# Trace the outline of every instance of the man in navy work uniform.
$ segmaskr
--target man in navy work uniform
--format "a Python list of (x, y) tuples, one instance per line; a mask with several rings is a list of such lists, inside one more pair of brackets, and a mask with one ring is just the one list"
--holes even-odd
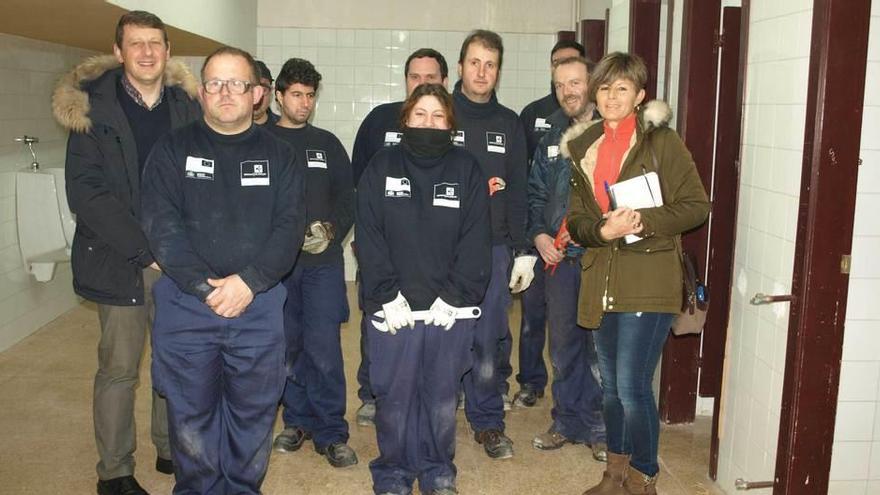
[[(524, 132), (515, 112), (498, 103), (494, 92), (504, 55), (501, 37), (492, 31), (478, 30), (471, 33), (462, 43), (458, 67), (460, 78), (453, 93), (455, 113), (458, 124), (453, 143), (463, 146), (475, 156), (487, 181), (489, 195), (492, 236), (492, 270), (490, 282), (481, 307), (483, 316), (475, 324), (474, 361), (472, 370), (463, 377), (466, 417), (475, 433), (475, 440), (482, 445), (490, 458), (510, 458), (513, 454), (512, 442), (504, 434), (504, 413), (507, 384), (502, 375), (509, 364), (501, 362), (505, 346), (509, 346), (510, 336), (507, 311), (511, 301), (510, 290), (518, 292), (526, 289), (531, 281), (536, 256), (528, 254), (530, 244), (525, 235), (527, 163)], [(515, 256), (511, 273), (511, 253)]]
[[(601, 387), (593, 370), (598, 364), (592, 332), (577, 325), (578, 297), (581, 280), (580, 259), (584, 252), (582, 247), (572, 244), (566, 230), (560, 233), (568, 206), (572, 162), (560, 153), (560, 142), (579, 135), (594, 118), (595, 107), (588, 98), (589, 64), (583, 57), (577, 56), (559, 60), (552, 73), (555, 89), (561, 108), (547, 118), (552, 127), (541, 140), (535, 152), (529, 178), (528, 198), (529, 202), (528, 236), (532, 238), (544, 264), (552, 269), (546, 272), (545, 296), (548, 312), (550, 356), (554, 372), (552, 386), (554, 407), (551, 412), (553, 422), (548, 431), (534, 437), (533, 446), (542, 450), (558, 449), (567, 443), (583, 443), (592, 447), (594, 459), (606, 461), (607, 452)], [(567, 247), (560, 249), (553, 243), (558, 236)], [(571, 127), (572, 133), (565, 132)]]
[[(534, 270), (534, 279), (528, 290), (522, 292), (522, 313), (519, 344), (519, 372), (515, 377), (521, 389), (514, 395), (513, 404), (520, 407), (532, 407), (543, 394), (548, 378), (547, 370), (543, 357), (544, 347), (546, 339), (546, 310), (544, 268), (542, 263), (536, 263)], [(561, 108), (554, 90), (551, 86), (551, 94), (529, 104), (521, 111), (520, 118), (525, 130), (528, 146), (527, 155), (531, 164), (538, 142), (552, 128), (548, 117)], [(551, 69), (561, 59), (585, 55), (585, 47), (576, 41), (562, 40), (555, 44), (551, 51)]]
[(274, 94), (272, 86), (273, 80), (271, 72), (264, 62), (256, 60), (259, 76), (259, 83), (264, 89), (264, 93), (260, 100), (254, 107), (253, 119), (256, 124), (272, 126), (278, 122), (279, 116), (272, 112), (271, 108), (271, 104)]
[(283, 281), (289, 295), (285, 307), (285, 330), (288, 346), (288, 364), (290, 371), (282, 400), (284, 429), (275, 439), (273, 448), (284, 453), (299, 449), (307, 438), (313, 438), (316, 451), (326, 456), (333, 467), (351, 466), (358, 462), (356, 454), (347, 444), (349, 433), (344, 415), (346, 410), (346, 386), (340, 337), (340, 326), (349, 316), (341, 241), (345, 238), (354, 221), (354, 192), (348, 155), (340, 142), (332, 133), (309, 124), (321, 78), (314, 66), (306, 60), (293, 58), (285, 63), (278, 76), (275, 87), (282, 114), (278, 124), (270, 128), (275, 135), (290, 144), (306, 165), (306, 209), (308, 226), (303, 247), (293, 271)]
[[(150, 12), (132, 11), (122, 16), (117, 23), (113, 55), (91, 57), (59, 81), (53, 100), (56, 119), (70, 132), (65, 169), (68, 200), (78, 220), (71, 257), (75, 293), (97, 304), (101, 333), (98, 348), (98, 367), (94, 382), (93, 408), (95, 437), (99, 458), (97, 492), (101, 495), (136, 495), (146, 493), (134, 478), (136, 436), (134, 402), (144, 344), (154, 314), (151, 287), (160, 274), (140, 225), (140, 173), (155, 141), (166, 132), (198, 119), (201, 114), (196, 100), (197, 81), (182, 63), (170, 60), (170, 45), (163, 22)], [(173, 474), (165, 401), (154, 391), (151, 422), (152, 438), (157, 454), (156, 469), (167, 474)]]
[[(384, 147), (398, 145), (401, 139), (400, 116), (403, 100), (379, 105), (370, 112), (359, 127), (352, 153), (352, 165), (355, 187), (360, 177), (375, 154)], [(447, 86), (448, 67), (444, 56), (432, 48), (422, 48), (411, 53), (404, 66), (406, 94), (407, 98), (418, 85), (425, 83), (437, 83)], [(366, 337), (368, 318), (364, 317), (361, 324), (361, 362), (358, 369), (357, 378), (359, 385), (358, 396), (362, 403), (356, 414), (356, 420), (359, 425), (366, 426), (372, 425), (375, 414), (375, 398), (370, 386), (368, 373), (370, 361)], [(362, 296), (359, 290), (359, 304)]]
[(286, 377), (283, 314), (286, 291), (279, 280), (292, 269), (305, 230), (304, 174), (291, 147), (252, 122), (253, 105), (263, 95), (254, 61), (246, 51), (224, 46), (207, 57), (201, 71), (203, 81), (199, 93), (205, 118), (164, 136), (157, 143), (146, 164), (143, 180), (143, 228), (163, 275), (153, 288), (157, 308), (152, 340), (154, 386), (167, 397), (176, 483), (174, 494), (258, 494), (268, 466), (273, 422)]

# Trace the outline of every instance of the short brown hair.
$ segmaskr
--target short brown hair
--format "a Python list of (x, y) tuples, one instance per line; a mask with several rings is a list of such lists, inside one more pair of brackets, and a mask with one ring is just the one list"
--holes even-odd
[(401, 109), (399, 120), (399, 124), (401, 129), (405, 127), (409, 114), (422, 96), (433, 96), (438, 100), (446, 113), (446, 117), (450, 130), (454, 130), (456, 126), (452, 97), (443, 85), (434, 83), (425, 83), (416, 87), (411, 94), (405, 101)]
[(228, 46), (224, 46), (217, 49), (206, 57), (200, 71), (200, 76), (204, 84), (205, 72), (206, 67), (212, 58), (222, 55), (228, 55), (237, 56), (245, 59), (250, 68), (251, 76), (250, 82), (254, 85), (259, 84), (259, 72), (254, 58), (246, 51), (238, 48)]
[(499, 70), (502, 65), (504, 48), (501, 36), (492, 31), (479, 29), (470, 33), (465, 39), (461, 46), (460, 52), (459, 63), (463, 64), (468, 49), (471, 44), (478, 42), (484, 47), (491, 50), (497, 51), (499, 55), (498, 64)]
[(628, 80), (634, 84), (636, 91), (644, 89), (648, 76), (647, 66), (641, 57), (634, 54), (619, 52), (614, 52), (606, 55), (602, 58), (591, 73), (588, 94), (591, 101), (596, 103), (596, 94), (600, 86), (612, 83), (619, 79)]
[(593, 69), (595, 68), (595, 64), (591, 63), (589, 60), (584, 57), (580, 56), (574, 56), (561, 59), (554, 63), (552, 68), (554, 72), (556, 68), (560, 66), (578, 63), (583, 65), (587, 70), (588, 75), (592, 74)]
[(149, 12), (135, 10), (127, 13), (121, 16), (117, 24), (115, 35), (115, 45), (122, 49), (124, 31), (124, 27), (128, 25), (158, 29), (162, 32), (165, 45), (168, 46), (168, 37), (165, 25), (159, 17)]

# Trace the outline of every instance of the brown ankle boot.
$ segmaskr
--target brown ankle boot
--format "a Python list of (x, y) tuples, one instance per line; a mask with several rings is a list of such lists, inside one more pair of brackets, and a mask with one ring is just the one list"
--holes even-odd
[(656, 481), (659, 476), (659, 472), (653, 476), (646, 475), (629, 465), (623, 485), (626, 495), (656, 495)]
[(618, 454), (608, 451), (607, 454), (607, 465), (601, 481), (596, 485), (585, 491), (583, 495), (628, 495), (623, 486), (624, 479), (629, 465), (629, 456)]

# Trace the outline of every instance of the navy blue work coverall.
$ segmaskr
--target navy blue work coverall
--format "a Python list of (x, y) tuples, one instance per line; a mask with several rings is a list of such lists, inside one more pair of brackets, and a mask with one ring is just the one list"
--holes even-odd
[[(283, 309), (286, 291), (278, 282), (291, 268), (304, 235), (303, 172), (289, 146), (256, 125), (237, 135), (220, 135), (200, 120), (160, 138), (146, 163), (143, 179), (143, 229), (164, 276), (154, 286), (156, 314), (152, 335), (154, 387), (167, 398), (172, 450), (176, 481), (174, 494), (258, 494), (268, 466), (272, 428), (285, 379)], [(226, 319), (215, 314), (204, 301), (213, 290), (206, 279), (218, 279), (237, 273), (256, 297), (239, 317)]]
[[(530, 286), (521, 295), (522, 313), (518, 354), (519, 370), (515, 377), (521, 388), (542, 392), (547, 385), (548, 375), (543, 355), (546, 338), (546, 315), (547, 307), (545, 297), (546, 291), (544, 266), (539, 258), (534, 268), (534, 278)], [(547, 118), (561, 107), (551, 86), (551, 93), (526, 105), (521, 112), (519, 117), (524, 129), (527, 141), (527, 153), (530, 168), (539, 142), (555, 124)], [(509, 362), (509, 355), (505, 361)]]
[(284, 427), (299, 427), (311, 433), (315, 445), (322, 449), (334, 443), (347, 442), (349, 435), (348, 425), (344, 417), (346, 409), (346, 386), (340, 338), (340, 325), (348, 320), (349, 310), (345, 287), (342, 242), (354, 222), (354, 191), (348, 155), (339, 140), (330, 132), (308, 124), (301, 128), (270, 127), (274, 134), (291, 145), (305, 165), (306, 188), (305, 195), (307, 224), (316, 221), (329, 222), (335, 230), (335, 237), (326, 250), (317, 254), (301, 251), (293, 271), (282, 280), (288, 293), (285, 309), (285, 332), (288, 346), (287, 359), (289, 374), (282, 400)]
[[(490, 275), (490, 226), (486, 181), (471, 153), (454, 147), (438, 158), (418, 158), (409, 151), (404, 136), (404, 144), (378, 152), (363, 175), (358, 190), (356, 233), (362, 279), (365, 311), (372, 315), (402, 292), (412, 310), (427, 310), (438, 296), (454, 307), (476, 306), (483, 298)], [(375, 493), (409, 494), (416, 478), (422, 494), (443, 488), (454, 488), (456, 472), (454, 463), (457, 392), (463, 374), (471, 367), (475, 320), (458, 320), (449, 331), (417, 320), (414, 330), (405, 326), (394, 335), (370, 326), (367, 340), (372, 359), (369, 372), (377, 408), (375, 420), (380, 456), (370, 463)]]
[(504, 430), (504, 415), (502, 395), (508, 391), (507, 378), (511, 372), (509, 361), (511, 339), (507, 311), (512, 300), (508, 287), (513, 253), (524, 253), (532, 247), (525, 235), (527, 204), (526, 196), (527, 170), (525, 138), (521, 123), (513, 111), (499, 104), (494, 94), (488, 103), (471, 102), (461, 91), (461, 80), (452, 94), (458, 129), (453, 142), (465, 148), (475, 156), (487, 181), (486, 188), (490, 193), (490, 209), (492, 240), (492, 276), (485, 298), (481, 304), (482, 317), (476, 322), (473, 370), (463, 380), (466, 417), (475, 431)]
[[(399, 145), (401, 138), (399, 127), (400, 113), (403, 101), (382, 104), (376, 107), (369, 113), (359, 127), (355, 140), (352, 152), (352, 173), (356, 187), (363, 172), (375, 154), (384, 147)], [(361, 361), (357, 370), (358, 392), (358, 397), (362, 402), (369, 403), (376, 401), (369, 384), (369, 350), (365, 340), (369, 326), (368, 316), (365, 312), (362, 316), (360, 329), (361, 333), (360, 340)], [(361, 285), (358, 292), (360, 309), (363, 309)]]
[[(580, 258), (585, 250), (581, 246), (568, 245), (565, 257), (552, 271), (545, 272), (545, 284), (543, 296), (546, 300), (548, 320), (550, 355), (553, 371), (552, 389), (554, 404), (551, 414), (553, 421), (552, 429), (561, 433), (570, 440), (591, 445), (606, 440), (603, 407), (602, 390), (598, 380), (598, 359), (592, 331), (577, 325), (578, 297), (581, 280)], [(560, 154), (560, 143), (570, 123), (563, 110), (559, 109), (549, 117), (552, 127), (541, 140), (535, 152), (528, 183), (528, 236), (533, 239), (540, 234), (556, 237), (568, 209), (572, 161)], [(542, 268), (545, 262), (538, 260)]]

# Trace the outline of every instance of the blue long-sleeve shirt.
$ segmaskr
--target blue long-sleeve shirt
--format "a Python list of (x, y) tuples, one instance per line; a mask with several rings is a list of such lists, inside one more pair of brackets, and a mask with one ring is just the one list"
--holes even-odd
[(514, 112), (500, 104), (493, 95), (488, 103), (477, 103), (470, 100), (461, 92), (461, 80), (453, 91), (453, 99), (457, 129), (454, 143), (465, 148), (475, 156), (487, 181), (486, 190), (490, 188), (489, 181), (497, 185), (501, 179), (504, 185), (501, 189), (496, 189), (489, 199), (493, 245), (507, 245), (515, 250), (526, 250), (532, 247), (532, 242), (525, 235), (527, 211), (527, 174), (526, 139), (520, 120)]
[(364, 173), (357, 192), (358, 202), (356, 228), (358, 260), (362, 278), (364, 310), (371, 313), (381, 309), (381, 305), (390, 302), (400, 290), (414, 311), (428, 309), (437, 296), (454, 306), (478, 305), (484, 297), (491, 271), (491, 252), (488, 199), (485, 179), (472, 155), (464, 150), (454, 148), (438, 159), (419, 158), (406, 151), (403, 145), (378, 152)]
[(157, 142), (146, 163), (142, 183), (142, 225), (154, 256), (161, 268), (182, 290), (203, 300), (214, 290), (206, 280), (238, 274), (255, 295), (271, 288), (292, 268), (303, 241), (305, 227), (304, 170), (290, 146), (259, 126), (252, 126), (241, 134), (225, 135), (213, 131), (202, 119), (164, 136)]

